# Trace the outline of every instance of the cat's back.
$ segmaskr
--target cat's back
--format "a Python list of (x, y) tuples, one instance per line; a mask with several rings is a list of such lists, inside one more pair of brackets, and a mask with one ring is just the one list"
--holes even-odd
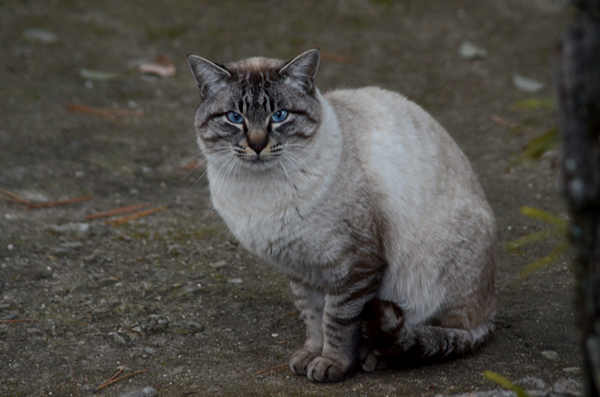
[(366, 174), (374, 184), (380, 187), (382, 195), (400, 196), (405, 201), (402, 206), (410, 206), (413, 210), (423, 206), (436, 205), (440, 196), (456, 193), (485, 201), (482, 191), (466, 157), (443, 127), (418, 105), (397, 93), (376, 87), (367, 87), (358, 89), (339, 90), (330, 92), (324, 95), (336, 113), (344, 137), (353, 148)]
[(335, 113), (347, 148), (353, 152), (372, 188), (376, 190), (386, 211), (401, 214), (405, 217), (411, 214), (415, 223), (421, 223), (428, 218), (442, 219), (445, 213), (449, 216), (459, 208), (467, 208), (485, 218), (488, 225), (494, 225), (493, 216), (487, 200), (467, 157), (448, 133), (431, 115), (418, 105), (397, 93), (376, 87), (366, 87), (357, 89), (335, 90), (324, 95)]

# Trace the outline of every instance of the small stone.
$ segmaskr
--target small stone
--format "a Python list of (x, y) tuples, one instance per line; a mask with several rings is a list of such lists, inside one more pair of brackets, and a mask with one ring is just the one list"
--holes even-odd
[(204, 331), (204, 327), (200, 324), (196, 322), (192, 321), (177, 321), (179, 322), (174, 322), (170, 324), (170, 332), (181, 335), (193, 335), (199, 332)]
[(478, 46), (477, 46), (469, 41), (463, 41), (458, 50), (459, 56), (464, 59), (469, 60), (481, 59), (487, 57), (487, 50)]
[(554, 361), (558, 359), (558, 353), (554, 351), (542, 351), (541, 355), (546, 359), (550, 361)]
[(181, 245), (177, 244), (170, 244), (168, 247), (168, 254), (175, 256), (178, 256), (182, 254), (183, 252), (183, 248)]
[(122, 345), (127, 345), (127, 342), (124, 337), (120, 335), (116, 332), (110, 332), (109, 335), (117, 344)]
[(56, 233), (61, 233), (59, 234), (68, 233), (72, 233), (85, 234), (89, 232), (90, 226), (88, 223), (75, 223), (71, 222), (66, 224), (60, 225), (53, 225), (48, 227), (48, 229)]
[(576, 381), (572, 379), (568, 379), (556, 382), (553, 387), (553, 391), (558, 394), (566, 396), (583, 396), (583, 388), (581, 383)]
[(153, 355), (157, 354), (157, 350), (151, 347), (146, 347), (144, 350), (147, 354), (152, 355)]
[(230, 279), (226, 282), (233, 284), (241, 284), (243, 280), (240, 278), (233, 278), (231, 279)]
[(580, 367), (565, 367), (567, 368), (563, 368), (563, 372), (566, 374), (579, 374), (581, 371)]
[(46, 44), (52, 44), (57, 42), (57, 38), (55, 34), (47, 30), (39, 28), (32, 27), (27, 29), (22, 33), (22, 37), (27, 40), (41, 43)]
[(547, 385), (546, 384), (542, 379), (534, 377), (525, 377), (515, 382), (515, 384), (526, 390), (542, 390), (546, 389)]
[(142, 326), (136, 326), (132, 328), (132, 331), (139, 334), (144, 335), (144, 333), (141, 327)]
[(210, 265), (211, 267), (216, 268), (222, 267), (228, 264), (227, 263), (225, 260), (222, 260), (214, 263), (212, 263)]
[(137, 391), (130, 392), (125, 394), (123, 394), (119, 397), (157, 397), (159, 394), (154, 388), (150, 387), (145, 387), (144, 389)]
[(534, 93), (542, 91), (546, 86), (544, 83), (531, 79), (522, 76), (518, 74), (513, 74), (513, 83), (516, 88), (521, 91), (530, 93)]
[(82, 247), (84, 245), (80, 242), (67, 242), (60, 244), (61, 247), (69, 249), (74, 249)]

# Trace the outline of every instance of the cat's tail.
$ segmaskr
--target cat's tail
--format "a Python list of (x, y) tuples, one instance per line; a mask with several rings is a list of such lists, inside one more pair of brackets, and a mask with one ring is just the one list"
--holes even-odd
[[(494, 318), (493, 314), (484, 322), (470, 329), (460, 329), (426, 325), (418, 326), (405, 326), (403, 316), (398, 316), (400, 310), (397, 306), (392, 309), (397, 316), (386, 313), (375, 322), (363, 321), (363, 347), (360, 353), (363, 370), (370, 371), (392, 365), (414, 366), (425, 362), (452, 358), (472, 353), (484, 345), (491, 337), (494, 331)], [(376, 324), (377, 329), (372, 328)]]

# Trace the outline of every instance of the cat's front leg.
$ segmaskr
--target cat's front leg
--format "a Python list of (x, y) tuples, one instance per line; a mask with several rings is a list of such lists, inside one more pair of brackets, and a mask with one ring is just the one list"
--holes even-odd
[(306, 326), (306, 338), (303, 348), (294, 353), (290, 361), (290, 367), (295, 374), (302, 375), (306, 375), (309, 364), (317, 357), (321, 354), (323, 345), (323, 335), (322, 320), (324, 304), (324, 294), (316, 291), (299, 282), (290, 281), (290, 284), (295, 304), (300, 313), (300, 315)]
[(359, 274), (357, 278), (351, 277), (353, 282), (336, 289), (336, 293), (326, 294), (322, 320), (323, 334), (323, 347), (320, 355), (312, 360), (307, 369), (307, 376), (310, 380), (320, 382), (336, 382), (342, 380), (351, 374), (358, 360), (358, 351), (360, 336), (361, 313), (365, 304), (374, 297), (379, 285), (379, 272), (374, 269), (370, 269)]

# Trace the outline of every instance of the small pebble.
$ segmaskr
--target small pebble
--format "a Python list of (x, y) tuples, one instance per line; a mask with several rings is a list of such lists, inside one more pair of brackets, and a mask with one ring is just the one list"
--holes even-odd
[(240, 278), (234, 278), (230, 279), (226, 282), (233, 284), (240, 284), (242, 283), (242, 279)]
[(83, 243), (79, 242), (66, 242), (60, 244), (61, 247), (71, 249), (79, 248), (83, 246)]
[(469, 60), (473, 60), (485, 58), (487, 55), (487, 50), (476, 45), (468, 41), (463, 41), (458, 50), (459, 56), (464, 59)]
[(211, 267), (216, 268), (222, 267), (228, 264), (227, 263), (225, 260), (222, 260), (214, 263), (212, 263), (210, 265)]
[(87, 223), (77, 223), (71, 222), (66, 224), (60, 225), (53, 225), (47, 228), (50, 230), (57, 233), (75, 233), (86, 234), (89, 230), (91, 226)]
[(553, 391), (561, 395), (570, 396), (583, 396), (583, 389), (582, 384), (572, 379), (567, 379), (560, 381), (556, 382), (553, 387)]
[(116, 332), (111, 332), (109, 334), (113, 340), (114, 341), (118, 344), (121, 345), (126, 345), (127, 343), (125, 339), (120, 335)]
[(576, 374), (580, 373), (581, 370), (580, 367), (565, 367), (567, 368), (563, 368), (563, 372), (567, 374)]
[(145, 387), (144, 389), (137, 391), (130, 392), (125, 394), (123, 394), (119, 397), (155, 397), (159, 395), (159, 394), (154, 388), (150, 387)]
[(146, 347), (144, 350), (147, 354), (154, 355), (157, 353), (157, 350), (151, 347)]
[(522, 76), (518, 74), (513, 74), (513, 83), (516, 88), (521, 91), (530, 93), (534, 93), (542, 91), (546, 86), (544, 83), (531, 79)]
[(55, 34), (47, 30), (39, 28), (32, 27), (27, 29), (22, 33), (22, 37), (27, 40), (41, 43), (46, 44), (51, 44), (57, 42), (57, 38)]
[(547, 386), (544, 380), (534, 377), (527, 377), (521, 379), (514, 383), (524, 389), (529, 390), (542, 390), (546, 389)]
[(550, 361), (554, 361), (558, 359), (558, 353), (554, 351), (542, 351), (541, 355), (546, 359)]

